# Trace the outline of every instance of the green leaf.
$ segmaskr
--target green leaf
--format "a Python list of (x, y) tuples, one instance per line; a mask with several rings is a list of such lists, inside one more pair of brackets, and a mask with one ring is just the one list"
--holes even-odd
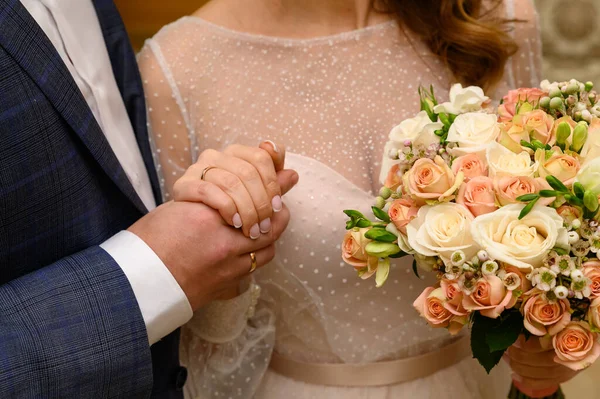
[(487, 333), (493, 329), (496, 320), (485, 317), (478, 312), (474, 312), (473, 320), (473, 324), (471, 332), (471, 349), (474, 357), (484, 368), (488, 374), (500, 361), (505, 351), (504, 350), (496, 351), (491, 351), (486, 339)]
[(346, 230), (350, 230), (355, 227), (355, 221), (351, 220), (350, 220), (346, 222)]
[(539, 197), (537, 197), (537, 198), (528, 203), (522, 210), (519, 215), (518, 219), (520, 220), (524, 218), (527, 214), (529, 214), (539, 199)]
[(378, 263), (378, 265), (375, 276), (376, 286), (378, 288), (382, 286), (388, 278), (390, 266), (390, 262), (387, 258), (385, 259), (380, 259)]
[(580, 207), (584, 207), (584, 205), (583, 201), (574, 195), (570, 194), (565, 194), (565, 198), (571, 205)]
[(489, 331), (486, 336), (486, 342), (492, 352), (504, 350), (508, 349), (517, 340), (523, 329), (523, 317), (521, 313), (518, 309), (511, 309), (509, 310), (505, 310), (500, 316), (500, 324)]
[(344, 210), (343, 212), (349, 217), (351, 218), (358, 219), (367, 219), (361, 212), (354, 210)]
[(381, 209), (376, 207), (372, 207), (373, 215), (374, 213), (375, 217), (387, 223), (390, 223), (391, 221), (387, 213)]
[(397, 236), (391, 233), (384, 229), (372, 229), (367, 232), (366, 231), (365, 237), (372, 240), (377, 241), (390, 243), (395, 242), (398, 238)]
[(558, 179), (554, 176), (550, 175), (546, 177), (547, 182), (549, 183), (552, 188), (556, 190), (564, 193), (568, 193), (569, 191), (567, 187)]
[(518, 202), (519, 201), (524, 202), (528, 202), (536, 200), (540, 197), (539, 196), (538, 194), (531, 193), (533, 194), (528, 194), (522, 195), (516, 198)]
[(552, 249), (557, 253), (557, 254), (563, 256), (561, 255), (566, 255), (570, 252), (567, 250), (562, 248), (556, 247)]
[(536, 150), (536, 147), (534, 146), (530, 143), (524, 140), (521, 140), (520, 143), (521, 146), (528, 148), (534, 151)]
[(545, 198), (549, 198), (556, 197), (562, 194), (560, 192), (552, 190), (540, 190), (539, 195), (540, 196)]
[(412, 267), (413, 272), (417, 278), (420, 278), (420, 276), (418, 272), (418, 267), (417, 262), (414, 258), (413, 260)]
[(573, 186), (575, 195), (579, 198), (582, 199), (583, 199), (585, 193), (585, 189), (581, 183), (577, 182), (575, 182)]

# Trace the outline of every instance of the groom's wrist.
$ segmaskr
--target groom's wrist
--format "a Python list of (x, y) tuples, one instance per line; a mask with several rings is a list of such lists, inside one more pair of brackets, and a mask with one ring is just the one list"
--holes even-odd
[(187, 297), (169, 270), (158, 256), (141, 238), (129, 231), (122, 231), (100, 245), (115, 261), (120, 267), (130, 283), (146, 326), (150, 346), (155, 343), (190, 320), (193, 314)]

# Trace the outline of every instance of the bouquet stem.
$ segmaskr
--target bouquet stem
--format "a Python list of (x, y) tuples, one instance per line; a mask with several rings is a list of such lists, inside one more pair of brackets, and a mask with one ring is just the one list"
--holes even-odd
[(509, 393), (507, 397), (509, 399), (565, 399), (565, 395), (559, 385), (556, 386), (556, 390), (552, 393), (543, 392), (542, 396), (538, 395), (530, 396), (520, 391), (515, 384), (515, 382), (513, 382)]

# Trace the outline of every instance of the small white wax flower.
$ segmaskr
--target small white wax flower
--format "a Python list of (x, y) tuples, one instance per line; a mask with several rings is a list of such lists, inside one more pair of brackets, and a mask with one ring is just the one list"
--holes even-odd
[(561, 286), (557, 286), (554, 290), (554, 293), (558, 299), (563, 299), (567, 298), (569, 291), (567, 287)]
[(575, 231), (570, 231), (568, 234), (568, 239), (570, 244), (572, 245), (576, 243), (580, 239), (579, 234)]
[(466, 256), (464, 252), (460, 250), (456, 250), (458, 251), (453, 252), (451, 256), (451, 261), (452, 265), (457, 266), (461, 266), (465, 263), (466, 259)]
[(519, 275), (515, 273), (511, 272), (512, 273), (506, 273), (504, 277), (503, 278), (503, 282), (505, 286), (509, 291), (513, 291), (517, 289), (521, 286), (521, 279)]
[(481, 269), (483, 274), (486, 275), (494, 275), (498, 269), (498, 263), (494, 261), (488, 260), (482, 264)]
[(542, 266), (541, 268), (535, 269), (531, 274), (531, 281), (534, 286), (543, 291), (549, 291), (556, 287), (556, 280), (557, 274), (551, 270)]
[(574, 219), (571, 224), (574, 229), (579, 229), (581, 226), (581, 220), (577, 219)]
[(489, 254), (484, 250), (479, 250), (477, 254), (478, 259), (482, 262), (489, 260)]
[(575, 281), (581, 281), (585, 279), (585, 278), (583, 274), (580, 270), (573, 270), (570, 275), (572, 280)]

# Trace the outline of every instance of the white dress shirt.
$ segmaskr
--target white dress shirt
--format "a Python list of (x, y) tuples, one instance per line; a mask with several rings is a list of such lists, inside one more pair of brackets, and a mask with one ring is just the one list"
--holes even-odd
[[(47, 35), (63, 60), (93, 113), (129, 180), (148, 209), (152, 211), (156, 207), (149, 178), (125, 107), (115, 80), (99, 22), (91, 0), (20, 0)], [(163, 262), (145, 242), (131, 232), (122, 231), (105, 242), (101, 246), (119, 264), (130, 283), (141, 311), (147, 330), (149, 343), (153, 344), (188, 321), (192, 316), (192, 311), (186, 296)]]

